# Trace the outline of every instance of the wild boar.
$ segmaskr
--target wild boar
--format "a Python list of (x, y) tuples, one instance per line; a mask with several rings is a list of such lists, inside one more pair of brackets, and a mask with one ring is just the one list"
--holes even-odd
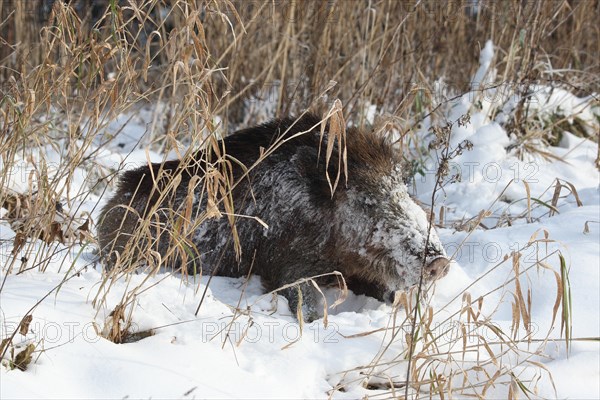
[[(351, 289), (387, 301), (392, 300), (394, 292), (416, 285), (422, 272), (426, 283), (447, 273), (448, 260), (436, 232), (432, 229), (428, 240), (428, 221), (424, 210), (411, 199), (403, 182), (401, 161), (389, 140), (380, 135), (351, 128), (346, 131), (347, 183), (343, 177), (333, 195), (326, 174), (326, 168), (334, 178), (340, 163), (337, 143), (326, 167), (325, 152), (329, 126), (321, 137), (321, 119), (309, 113), (298, 118), (285, 118), (233, 133), (208, 150), (204, 149), (194, 154), (192, 163), (185, 164), (178, 160), (143, 166), (123, 173), (115, 195), (107, 203), (100, 214), (98, 232), (101, 251), (109, 267), (113, 267), (128, 248), (131, 263), (152, 253), (159, 254), (163, 263), (175, 268), (187, 268), (189, 272), (235, 277), (244, 276), (251, 272), (260, 276), (266, 289), (271, 291), (304, 278), (340, 271)], [(302, 314), (308, 322), (318, 318), (318, 291), (309, 282), (281, 291), (293, 313), (299, 305), (298, 288), (302, 293)], [(227, 181), (231, 191), (220, 196), (230, 203), (229, 212), (219, 218), (214, 216), (226, 211), (223, 205), (211, 199), (210, 189), (214, 182), (214, 166), (228, 166), (220, 176)], [(317, 279), (318, 284), (332, 284), (335, 280), (330, 276)], [(222, 151), (221, 159), (220, 164), (215, 160)], [(264, 151), (269, 148), (274, 149), (269, 155)], [(169, 184), (173, 189), (165, 195)], [(148, 227), (140, 234), (141, 226)]]

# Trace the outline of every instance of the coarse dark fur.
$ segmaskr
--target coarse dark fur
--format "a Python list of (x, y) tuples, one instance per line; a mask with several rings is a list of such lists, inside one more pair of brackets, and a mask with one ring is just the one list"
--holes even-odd
[[(347, 133), (347, 153), (348, 181), (346, 186), (343, 174), (333, 197), (326, 177), (325, 156), (328, 128), (323, 139), (320, 134), (321, 119), (309, 114), (298, 119), (286, 118), (234, 133), (207, 150), (198, 151), (187, 166), (178, 160), (142, 167), (123, 173), (116, 193), (102, 209), (98, 231), (101, 250), (110, 267), (125, 263), (120, 257), (129, 252), (129, 262), (134, 262), (156, 251), (167, 265), (177, 268), (184, 264), (190, 272), (237, 277), (247, 275), (250, 270), (260, 276), (266, 289), (273, 290), (303, 278), (340, 271), (353, 291), (388, 300), (394, 291), (415, 285), (421, 272), (422, 258), (426, 255), (426, 280), (433, 279), (444, 273), (447, 261), (443, 249), (433, 229), (426, 252), (427, 224), (424, 212), (409, 198), (402, 180), (400, 161), (390, 143), (382, 136), (350, 128)], [(231, 195), (233, 208), (227, 216), (207, 218), (207, 214), (216, 215), (215, 207), (207, 201), (216, 175), (234, 185)], [(316, 319), (318, 294), (311, 284), (300, 284), (304, 314), (307, 320)], [(294, 312), (298, 304), (298, 289), (293, 287), (282, 292)], [(329, 165), (329, 174), (333, 182), (338, 169), (338, 149), (336, 144)], [(237, 233), (241, 247), (241, 258), (235, 251), (232, 229)], [(262, 152), (274, 145), (276, 149), (255, 166)], [(267, 229), (250, 216), (258, 217), (268, 225)], [(331, 277), (316, 280), (325, 284), (332, 283)], [(217, 208), (223, 213), (227, 208), (221, 202)], [(221, 191), (219, 198), (228, 195)]]

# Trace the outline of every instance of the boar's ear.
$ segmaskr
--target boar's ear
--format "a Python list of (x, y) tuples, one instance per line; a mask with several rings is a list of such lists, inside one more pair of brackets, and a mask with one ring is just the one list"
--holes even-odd
[[(324, 160), (317, 161), (317, 149), (308, 146), (304, 146), (299, 148), (294, 157), (295, 167), (300, 178), (307, 187), (311, 196), (312, 200), (319, 204), (323, 204), (330, 203), (332, 198), (330, 189), (326, 178)], [(341, 189), (338, 186), (338, 191)]]
[(313, 148), (306, 146), (301, 146), (297, 148), (296, 152), (290, 161), (290, 162), (294, 164), (294, 167), (298, 174), (301, 179), (306, 181), (307, 183), (317, 178), (318, 172), (317, 157), (317, 153)]

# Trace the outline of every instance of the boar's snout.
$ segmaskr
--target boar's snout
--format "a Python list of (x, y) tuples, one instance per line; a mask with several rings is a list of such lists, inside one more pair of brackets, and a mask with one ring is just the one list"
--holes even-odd
[(434, 280), (439, 279), (445, 276), (448, 272), (450, 262), (446, 257), (440, 256), (432, 261), (425, 267), (424, 274), (424, 278), (427, 280)]
[[(429, 262), (423, 271), (424, 284), (441, 278), (445, 276), (448, 272), (450, 265), (450, 260), (443, 256), (439, 256)], [(398, 289), (393, 289), (391, 288), (383, 293), (382, 300), (388, 304), (393, 304), (394, 302), (396, 293)]]

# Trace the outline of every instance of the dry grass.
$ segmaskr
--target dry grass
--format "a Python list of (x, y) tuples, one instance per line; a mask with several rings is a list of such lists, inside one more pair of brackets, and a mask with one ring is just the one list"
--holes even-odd
[[(379, 352), (368, 366), (342, 372), (339, 385), (332, 390), (343, 390), (344, 386), (359, 383), (372, 392), (374, 398), (395, 398), (405, 395), (416, 399), (447, 396), (483, 398), (499, 396), (499, 388), (508, 387), (509, 398), (539, 398), (536, 394), (540, 388), (553, 383), (552, 377), (541, 361), (549, 358), (546, 353), (546, 345), (552, 341), (550, 332), (535, 332), (531, 317), (531, 289), (527, 283), (527, 276), (540, 268), (551, 270), (556, 275), (557, 291), (553, 316), (564, 327), (566, 346), (570, 345), (571, 312), (568, 305), (570, 298), (568, 283), (567, 272), (563, 257), (559, 251), (541, 254), (549, 239), (545, 237), (541, 239), (532, 238), (530, 242), (491, 268), (486, 274), (503, 267), (514, 269), (514, 276), (474, 300), (467, 290), (462, 296), (460, 310), (450, 315), (443, 308), (435, 310), (425, 301), (414, 303), (414, 294), (400, 297), (397, 306), (397, 314), (392, 318)], [(494, 313), (482, 312), (487, 296), (495, 292), (501, 292), (503, 298), (512, 298), (513, 317), (509, 331), (494, 322)], [(520, 256), (534, 247), (539, 260), (533, 264), (523, 261)], [(555, 271), (546, 264), (553, 256), (561, 259), (561, 272)], [(406, 380), (406, 360), (413, 360), (410, 364), (410, 380)], [(390, 349), (399, 344), (406, 350), (394, 354)], [(381, 332), (379, 330), (362, 334), (366, 335)], [(413, 356), (409, 353), (411, 348), (415, 348)], [(519, 360), (513, 364), (506, 359)], [(515, 290), (506, 290), (513, 285)], [(411, 311), (416, 309), (417, 313), (413, 315)]]
[[(245, 124), (263, 116), (247, 99), (268, 97), (274, 102), (270, 117), (297, 113), (317, 101), (323, 113), (329, 105), (318, 96), (332, 80), (338, 83), (330, 92), (328, 99), (343, 99), (344, 112), (364, 124), (364, 107), (371, 103), (397, 118), (411, 119), (427, 105), (434, 80), (443, 77), (457, 93), (467, 90), (483, 43), (490, 38), (501, 50), (497, 63), (502, 80), (519, 84), (538, 81), (563, 82), (583, 93), (599, 92), (598, 29), (595, 19), (600, 7), (596, 1), (504, 2), (481, 2), (477, 14), (471, 1), (354, 1), (349, 8), (341, 2), (303, 1), (299, 2), (263, 1), (206, 1), (194, 2), (149, 0), (132, 2), (97, 0), (98, 12), (110, 11), (103, 17), (87, 14), (56, 16), (57, 7), (50, 13), (41, 12), (40, 1), (20, 2), (2, 1), (3, 37), (11, 46), (3, 46), (1, 77), (25, 77), (49, 60), (63, 66), (74, 52), (88, 53), (71, 77), (85, 76), (86, 87), (105, 82), (109, 72), (117, 73), (116, 79), (137, 78), (137, 86), (121, 80), (118, 97), (130, 95), (167, 99), (174, 109), (174, 121), (168, 122), (165, 130), (184, 135), (177, 120), (187, 118), (194, 109), (197, 118), (218, 115), (228, 124)], [(81, 17), (81, 27), (66, 37), (65, 48), (48, 50), (45, 41), (57, 40), (49, 30), (41, 41), (38, 30), (45, 23), (44, 16), (58, 24), (72, 24)], [(192, 97), (190, 103), (180, 101), (186, 94)]]
[[(83, 203), (113, 188), (116, 174), (125, 164), (106, 167), (96, 156), (119, 141), (119, 134), (105, 135), (107, 126), (120, 114), (134, 115), (143, 104), (161, 104), (163, 108), (154, 114), (140, 145), (164, 154), (175, 150), (187, 164), (194, 149), (204, 145), (219, 149), (216, 138), (238, 127), (311, 109), (324, 115), (335, 105), (336, 115), (360, 126), (366, 125), (369, 106), (377, 106), (376, 129), (395, 129), (402, 152), (416, 174), (425, 152), (413, 131), (428, 115), (443, 126), (443, 106), (469, 89), (481, 48), (488, 38), (499, 48), (494, 61), (499, 83), (511, 83), (523, 93), (536, 81), (564, 88), (583, 96), (600, 92), (599, 1), (481, 1), (476, 10), (472, 1), (352, 1), (352, 8), (343, 1), (259, 1), (97, 0), (91, 9), (61, 2), (0, 0), (0, 203), (7, 211), (2, 217), (17, 235), (9, 241), (7, 263), (2, 265), (5, 276), (33, 269), (44, 271), (57, 256), (66, 264), (64, 272), (73, 272), (68, 252), (95, 245), (93, 216), (81, 211)], [(530, 390), (536, 384), (496, 361), (509, 352), (524, 356), (522, 363), (542, 367), (532, 358), (539, 350), (524, 350), (518, 332), (528, 329), (527, 289), (518, 285), (514, 297), (514, 329), (511, 335), (496, 329), (489, 318), (478, 312), (486, 298), (470, 299), (466, 294), (460, 314), (452, 317), (464, 328), (443, 348), (431, 324), (437, 311), (408, 297), (401, 298), (406, 315), (396, 315), (388, 343), (402, 341), (415, 352), (398, 354), (395, 363), (411, 358), (409, 389), (421, 397), (471, 391), (484, 396), (490, 385), (503, 383), (513, 392)], [(219, 154), (198, 184), (210, 205), (196, 221), (223, 216), (229, 219), (235, 239), (235, 220), (229, 197), (233, 184), (226, 154)], [(521, 103), (505, 127), (520, 138), (523, 152), (539, 152), (538, 140), (555, 143), (566, 122), (563, 118), (540, 120)], [(121, 254), (122, 267), (105, 276), (93, 304), (101, 308), (115, 280), (125, 278), (137, 267), (130, 262), (135, 254), (148, 254), (145, 263), (155, 273), (163, 260), (152, 249), (153, 220), (146, 220), (138, 231), (143, 247)], [(139, 286), (125, 293), (100, 332), (115, 342), (126, 341)], [(377, 358), (364, 370), (366, 387), (389, 388), (393, 396), (404, 377), (389, 377)], [(190, 209), (174, 210), (174, 255), (185, 257), (188, 236), (198, 225), (187, 225)], [(561, 323), (567, 338), (570, 333), (567, 268), (563, 266), (557, 279)], [(500, 264), (512, 262), (515, 283), (533, 267), (545, 268), (545, 254), (536, 265), (522, 266), (518, 252)], [(450, 89), (442, 94), (432, 82), (443, 76)], [(489, 328), (497, 337), (490, 342), (477, 332)], [(575, 188), (557, 181), (558, 197), (564, 187), (577, 196)], [(60, 159), (46, 159), (46, 149), (53, 149)], [(575, 120), (569, 129), (588, 134)], [(465, 363), (466, 355), (476, 355), (477, 361)], [(77, 178), (83, 172), (88, 176), (84, 185)], [(468, 230), (479, 226), (480, 221), (470, 221)], [(464, 345), (472, 337), (478, 338), (475, 345)], [(159, 196), (169, 196), (170, 187)]]

